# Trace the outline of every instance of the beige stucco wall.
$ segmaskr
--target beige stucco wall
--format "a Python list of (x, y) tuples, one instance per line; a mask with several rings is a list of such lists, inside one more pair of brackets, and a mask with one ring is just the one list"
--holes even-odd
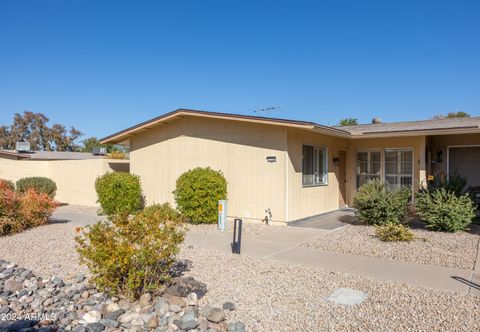
[[(480, 146), (480, 134), (458, 134), (456, 135), (447, 135), (433, 136), (428, 138), (429, 146), (429, 150), (431, 154), (431, 158), (434, 162), (431, 167), (431, 171), (432, 175), (439, 176), (443, 177), (447, 175), (447, 160), (448, 156), (447, 149), (450, 146)], [(443, 158), (442, 162), (437, 162), (437, 154), (439, 151), (443, 151)]]
[(42, 176), (50, 178), (56, 183), (57, 187), (56, 200), (62, 203), (88, 205), (97, 205), (96, 200), (97, 199), (94, 184), (97, 177), (107, 172), (119, 170), (128, 171), (128, 161), (100, 159), (78, 160), (58, 160), (46, 161), (24, 160), (15, 160), (0, 158), (0, 178), (10, 180), (14, 182), (24, 177), (37, 176)]
[[(338, 150), (348, 150), (348, 143), (346, 139), (297, 130), (288, 130), (288, 151), (287, 166), (288, 172), (287, 176), (288, 180), (287, 200), (288, 202), (287, 221), (295, 220), (329, 211), (335, 210), (339, 208), (339, 177), (338, 170), (339, 166), (334, 165), (333, 158), (338, 156)], [(326, 185), (307, 187), (302, 186), (302, 145), (307, 145), (326, 146), (328, 153), (328, 184)]]
[(356, 154), (358, 151), (373, 150), (382, 151), (382, 166), (381, 173), (383, 178), (384, 174), (384, 150), (391, 148), (412, 148), (414, 152), (414, 172), (413, 177), (414, 190), (418, 189), (420, 185), (425, 185), (426, 181), (426, 163), (425, 156), (426, 140), (425, 136), (412, 136), (410, 137), (374, 138), (368, 139), (353, 139), (348, 141), (349, 149), (348, 155), (349, 154), (347, 166), (347, 185), (349, 194), (348, 197), (348, 201), (351, 206), (353, 197), (356, 191)]
[[(285, 221), (285, 171), (286, 130), (280, 127), (226, 120), (191, 117), (186, 116), (134, 136), (130, 140), (131, 148), (130, 153), (131, 173), (140, 175), (147, 204), (168, 202), (175, 204), (172, 192), (175, 188), (176, 179), (184, 172), (196, 167), (210, 167), (223, 172), (228, 182), (228, 216), (259, 220), (265, 217), (265, 209), (270, 208), (273, 221)], [(266, 156), (276, 156), (276, 162), (272, 163), (266, 161)]]

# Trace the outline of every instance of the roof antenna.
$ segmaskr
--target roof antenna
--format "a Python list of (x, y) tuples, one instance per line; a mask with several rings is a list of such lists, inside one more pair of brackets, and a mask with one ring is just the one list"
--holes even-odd
[(280, 110), (280, 106), (272, 106), (268, 107), (262, 108), (254, 110), (253, 111), (254, 113), (258, 115), (268, 115), (272, 113)]

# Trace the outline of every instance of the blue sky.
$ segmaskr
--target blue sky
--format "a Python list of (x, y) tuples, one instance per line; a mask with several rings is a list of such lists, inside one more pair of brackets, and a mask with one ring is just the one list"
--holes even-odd
[(103, 136), (177, 108), (187, 108), (246, 114), (270, 106), (280, 106), (279, 110), (265, 115), (314, 121), (324, 124), (335, 124), (342, 117), (355, 117), (367, 123), (373, 116), (380, 116), (385, 122), (428, 118), (436, 114), (459, 111), (480, 115), (480, 1), (241, 1), (47, 1), (0, 1), (0, 124), (9, 124), (14, 113), (26, 110), (45, 113), (54, 122), (75, 126), (89, 136)]

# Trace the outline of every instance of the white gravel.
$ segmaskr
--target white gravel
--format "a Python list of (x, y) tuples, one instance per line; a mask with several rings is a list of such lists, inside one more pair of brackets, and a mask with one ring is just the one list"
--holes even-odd
[[(179, 258), (191, 261), (191, 269), (187, 273), (206, 283), (209, 290), (202, 302), (220, 305), (224, 302), (233, 301), (238, 309), (227, 314), (229, 319), (238, 319), (246, 323), (251, 331), (409, 331), (471, 331), (480, 330), (480, 297), (459, 294), (411, 286), (395, 282), (381, 282), (362, 277), (311, 269), (273, 260), (234, 255), (206, 249), (184, 246)], [(16, 235), (0, 238), (0, 258), (9, 260), (38, 272), (68, 277), (87, 270), (78, 265), (74, 239), (76, 226), (68, 223), (58, 223), (39, 227)], [(346, 307), (325, 302), (324, 299), (339, 287), (347, 287), (366, 292), (369, 296), (364, 303), (353, 307)], [(209, 226), (193, 227), (198, 231), (216, 231)], [(357, 243), (352, 234), (349, 241), (352, 246)], [(465, 239), (470, 239), (470, 234), (464, 234)]]
[[(239, 319), (246, 323), (251, 331), (471, 331), (480, 330), (480, 298), (472, 296), (416, 287), (394, 282), (381, 282), (362, 277), (310, 269), (276, 261), (222, 253), (217, 251), (198, 248), (185, 248), (180, 257), (192, 261), (191, 271), (187, 273), (207, 284), (209, 289), (203, 302), (219, 305), (226, 301), (233, 301), (236, 305), (237, 309), (227, 315), (229, 319)], [(324, 299), (339, 287), (347, 287), (366, 292), (368, 296), (367, 300), (360, 305), (349, 307), (327, 303)]]
[[(373, 226), (361, 225), (349, 225), (340, 229), (321, 235), (317, 239), (304, 243), (303, 246), (312, 247), (318, 249), (338, 252), (358, 255), (362, 255), (402, 261), (464, 269), (473, 269), (474, 267), (480, 235), (466, 232), (448, 233), (431, 231), (423, 229), (413, 229), (417, 239), (411, 242), (384, 242), (375, 237), (375, 229)], [(472, 229), (477, 229), (475, 225), (472, 225)]]
[(0, 258), (17, 263), (20, 266), (25, 267), (33, 271), (49, 275), (58, 275), (68, 279), (72, 274), (83, 273), (87, 273), (86, 269), (78, 265), (78, 256), (75, 250), (75, 243), (74, 238), (76, 234), (75, 230), (76, 226), (68, 223), (57, 223), (42, 226), (9, 236), (4, 237), (0, 237)]

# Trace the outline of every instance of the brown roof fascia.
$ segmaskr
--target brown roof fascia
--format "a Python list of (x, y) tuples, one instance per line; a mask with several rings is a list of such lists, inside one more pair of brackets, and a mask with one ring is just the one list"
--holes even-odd
[(306, 129), (318, 129), (333, 134), (344, 136), (351, 136), (348, 132), (343, 130), (320, 125), (312, 122), (265, 117), (234, 114), (226, 113), (203, 111), (187, 109), (177, 109), (177, 110), (170, 112), (138, 124), (105, 137), (100, 140), (101, 143), (117, 142), (124, 139), (126, 135), (131, 135), (138, 131), (147, 127), (156, 125), (171, 118), (178, 117), (182, 115), (191, 115), (195, 116), (235, 120), (242, 121), (249, 121), (261, 123), (267, 123), (301, 128)]

